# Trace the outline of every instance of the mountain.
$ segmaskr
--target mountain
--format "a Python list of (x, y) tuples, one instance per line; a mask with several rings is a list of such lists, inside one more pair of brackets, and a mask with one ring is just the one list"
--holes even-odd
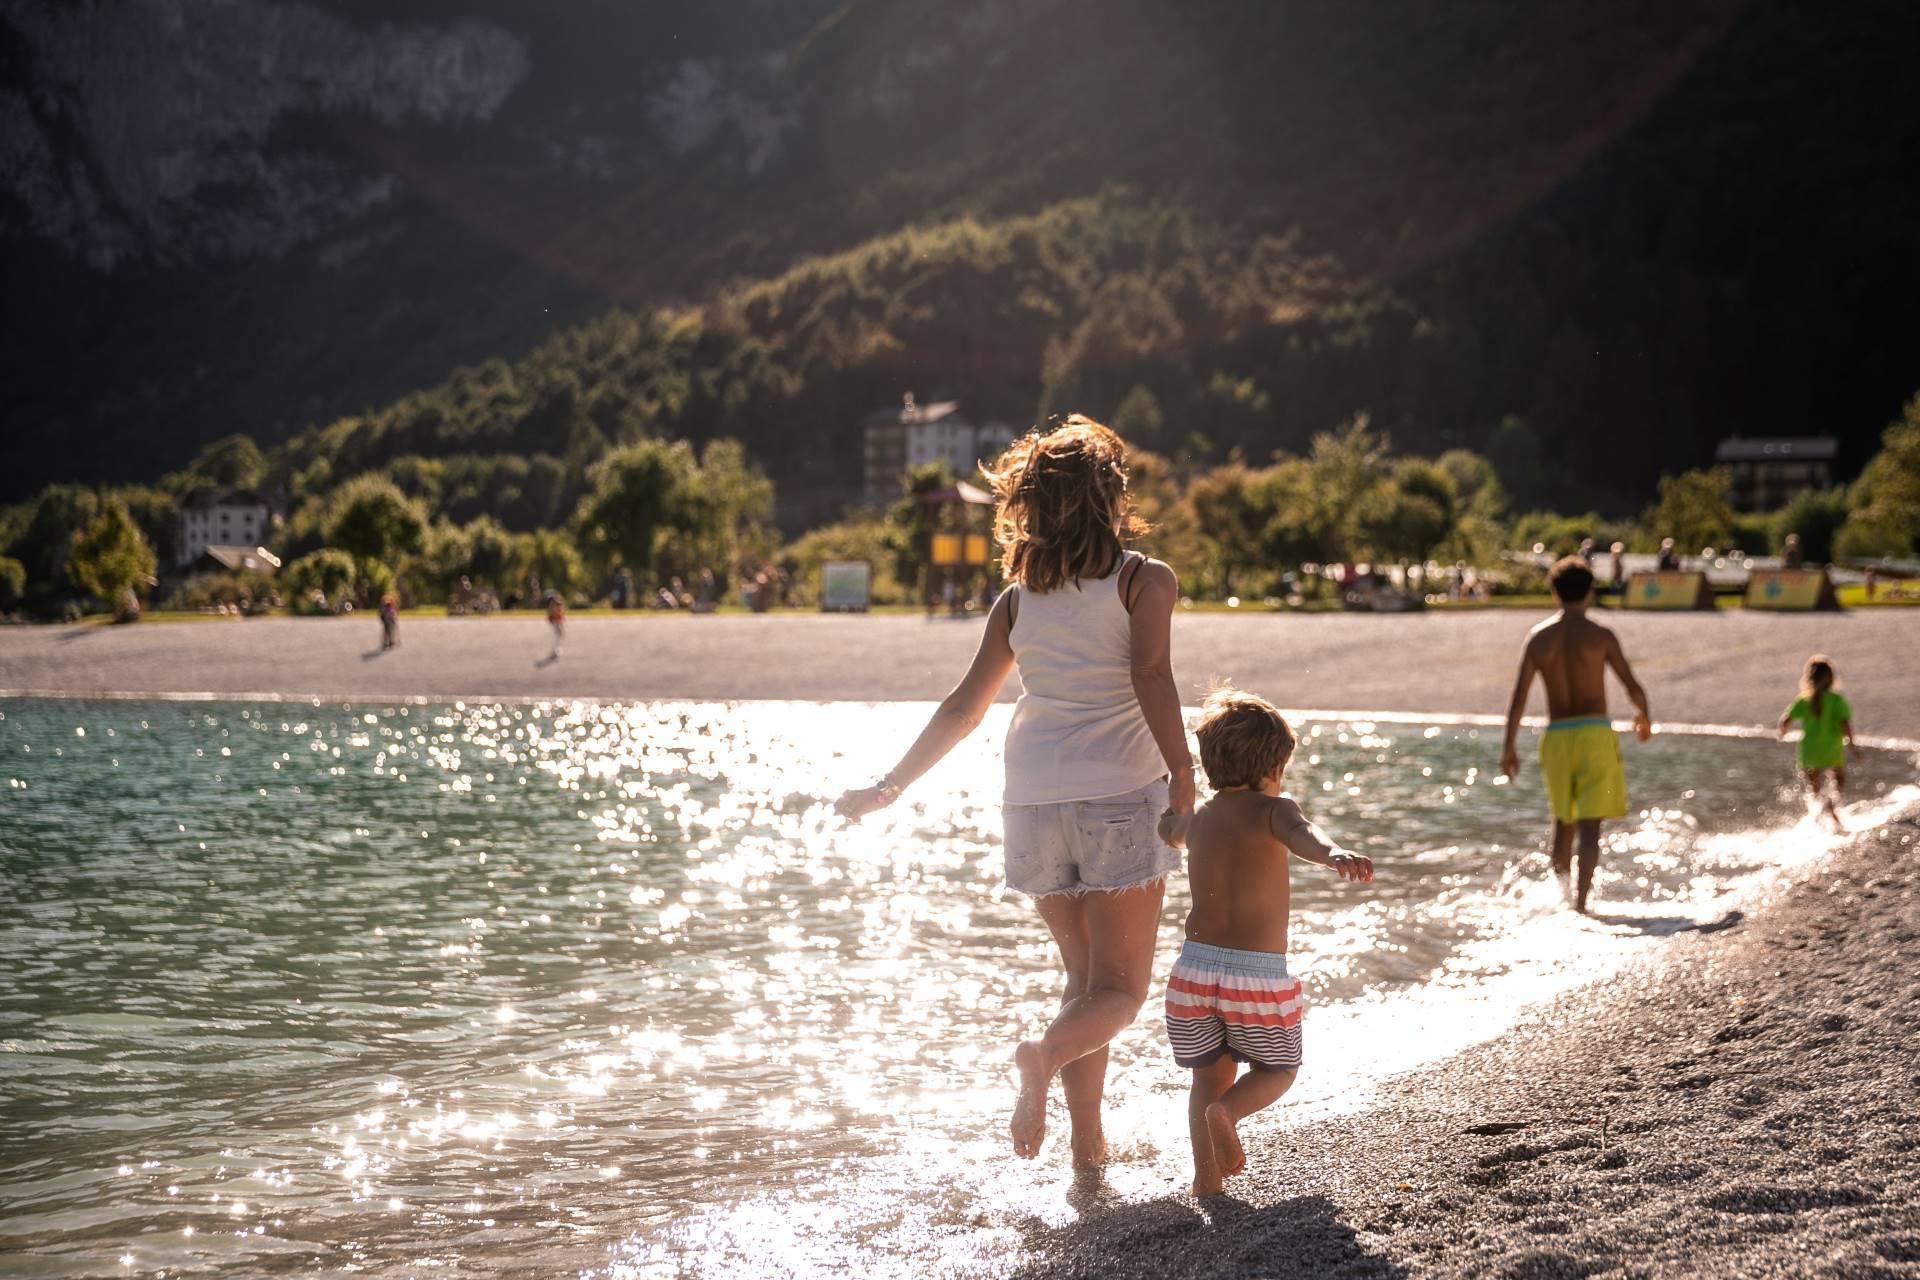
[[(860, 418), (911, 387), (1021, 420), (1043, 405), (1110, 413), (1138, 386), (1152, 393), (1169, 448), (1192, 435), (1261, 455), (1365, 410), (1406, 449), (1480, 446), (1503, 416), (1527, 419), (1547, 464), (1537, 500), (1638, 507), (1658, 474), (1707, 462), (1723, 435), (1835, 433), (1854, 467), (1920, 379), (1903, 320), (1920, 271), (1907, 239), (1920, 214), (1920, 79), (1908, 73), (1920, 12), (1895, 2), (1816, 7), (1776, 0), (1314, 4), (1050, 0), (632, 3), (150, 1), (115, 7), (0, 0), (0, 262), (6, 275), (7, 499), (49, 480), (149, 477), (234, 429), (270, 443), (353, 414), (297, 446), (303, 459), (357, 436), (365, 457), (502, 448), (564, 454), (582, 419), (602, 433), (740, 434), (782, 483), (827, 493), (858, 464)], [(457, 433), (436, 422), (458, 387), (466, 405)], [(371, 446), (366, 423), (408, 426)]]

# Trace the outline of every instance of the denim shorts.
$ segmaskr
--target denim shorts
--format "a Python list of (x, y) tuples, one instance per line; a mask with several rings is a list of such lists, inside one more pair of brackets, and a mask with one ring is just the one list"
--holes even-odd
[(1162, 778), (1128, 793), (1102, 798), (1042, 804), (1012, 804), (1004, 806), (1006, 876), (1009, 887), (1032, 896), (1126, 889), (1159, 880), (1180, 866), (1181, 852), (1161, 843), (1156, 827), (1168, 801), (1168, 783)]

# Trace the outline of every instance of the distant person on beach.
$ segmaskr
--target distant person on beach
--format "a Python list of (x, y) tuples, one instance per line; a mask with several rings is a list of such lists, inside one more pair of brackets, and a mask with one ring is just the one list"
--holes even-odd
[(1674, 539), (1666, 536), (1660, 543), (1656, 560), (1656, 569), (1663, 572), (1679, 570), (1680, 565), (1680, 559), (1675, 546)]
[[(1814, 804), (1837, 830), (1842, 826), (1837, 810), (1846, 784), (1846, 764), (1849, 753), (1857, 763), (1861, 756), (1853, 736), (1850, 704), (1836, 689), (1836, 675), (1831, 661), (1818, 653), (1810, 658), (1802, 675), (1800, 696), (1787, 707), (1778, 722), (1778, 733), (1783, 739), (1793, 722), (1799, 721), (1802, 732), (1797, 751), (1798, 764), (1806, 777)], [(1830, 795), (1825, 786), (1825, 777), (1831, 772), (1833, 783)]]
[(1804, 555), (1798, 533), (1789, 533), (1784, 540), (1781, 553), (1782, 567), (1791, 570), (1801, 569), (1804, 565)]
[(1508, 710), (1499, 769), (1506, 777), (1517, 777), (1519, 765), (1515, 739), (1535, 677), (1545, 684), (1550, 722), (1540, 738), (1540, 766), (1553, 816), (1551, 865), (1564, 893), (1568, 891), (1576, 837), (1580, 864), (1577, 886), (1570, 894), (1575, 910), (1585, 913), (1599, 854), (1601, 821), (1627, 814), (1625, 779), (1617, 739), (1606, 711), (1605, 671), (1612, 668), (1635, 708), (1634, 733), (1644, 743), (1652, 734), (1647, 695), (1633, 674), (1615, 633), (1588, 618), (1593, 586), (1592, 570), (1574, 556), (1556, 562), (1549, 576), (1550, 587), (1561, 608), (1555, 616), (1533, 628), (1526, 643)]
[(1624, 558), (1626, 550), (1624, 542), (1616, 541), (1611, 544), (1610, 553), (1610, 587), (1615, 594), (1624, 590), (1625, 578)]
[(1044, 1143), (1052, 1078), (1061, 1076), (1070, 1120), (1072, 1163), (1083, 1168), (1104, 1164), (1107, 1146), (1100, 1118), (1109, 1041), (1133, 1021), (1148, 992), (1165, 877), (1179, 867), (1180, 852), (1158, 838), (1156, 824), (1163, 811), (1190, 815), (1194, 802), (1193, 768), (1170, 658), (1170, 623), (1178, 592), (1174, 570), (1123, 546), (1146, 528), (1132, 510), (1124, 443), (1111, 429), (1075, 414), (1048, 434), (1033, 433), (1012, 445), (988, 473), (997, 498), (996, 527), (1008, 589), (996, 600), (971, 667), (899, 762), (874, 785), (848, 791), (835, 808), (851, 820), (888, 805), (977, 726), (1014, 666), (1024, 682), (1005, 741), (1004, 852), (1008, 887), (1030, 896), (1058, 947), (1065, 973), (1060, 1010), (1042, 1037), (1021, 1042), (1014, 1054), (1020, 1090), (1008, 1129), (1016, 1156), (1032, 1159)]
[(381, 646), (382, 651), (389, 650), (398, 646), (398, 615), (397, 600), (393, 594), (389, 593), (382, 597), (378, 612), (382, 635)]
[[(1162, 821), (1162, 839), (1187, 844), (1193, 905), (1186, 921), (1186, 943), (1170, 974), (1165, 1001), (1166, 1027), (1177, 1064), (1192, 1071), (1188, 1113), (1196, 1197), (1220, 1194), (1224, 1178), (1244, 1171), (1246, 1157), (1237, 1133), (1238, 1122), (1277, 1101), (1292, 1086), (1302, 1061), (1302, 988), (1287, 966), (1290, 896), (1289, 855), (1330, 868), (1345, 880), (1370, 881), (1374, 872), (1369, 858), (1335, 848), (1316, 831), (1294, 800), (1279, 796), (1281, 781), (1295, 747), (1295, 736), (1281, 714), (1266, 700), (1230, 688), (1209, 696), (1197, 732), (1202, 764), (1215, 794), (1191, 819), (1169, 813)], [(1235, 1079), (1241, 1062), (1249, 1071)]]
[(565, 632), (566, 613), (565, 602), (558, 592), (549, 592), (547, 599), (547, 619), (552, 632), (552, 645), (549, 658), (556, 661), (560, 658)]

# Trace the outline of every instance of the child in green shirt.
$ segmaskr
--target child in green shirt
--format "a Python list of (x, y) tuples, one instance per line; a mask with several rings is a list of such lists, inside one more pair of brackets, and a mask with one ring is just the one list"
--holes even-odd
[[(1810, 657), (1801, 680), (1801, 695), (1784, 711), (1777, 728), (1783, 739), (1793, 721), (1800, 721), (1803, 733), (1798, 745), (1798, 765), (1806, 774), (1815, 803), (1837, 830), (1841, 825), (1836, 806), (1845, 788), (1847, 753), (1857, 762), (1861, 756), (1853, 738), (1850, 703), (1835, 690), (1835, 673), (1831, 662), (1823, 654)], [(1831, 771), (1834, 785), (1830, 796), (1825, 792), (1824, 778)]]

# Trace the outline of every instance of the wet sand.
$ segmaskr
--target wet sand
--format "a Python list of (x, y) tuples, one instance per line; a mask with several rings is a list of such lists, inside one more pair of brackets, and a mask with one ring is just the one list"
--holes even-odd
[[(401, 648), (382, 655), (372, 618), (236, 620), (123, 626), (0, 628), (0, 693), (202, 693), (335, 698), (514, 698), (896, 700), (938, 699), (961, 674), (978, 640), (980, 623), (895, 616), (794, 615), (585, 617), (571, 622), (562, 660), (548, 663), (548, 628), (539, 618), (403, 620)], [(1187, 699), (1197, 701), (1212, 678), (1229, 678), (1295, 708), (1496, 715), (1503, 712), (1521, 642), (1539, 613), (1491, 610), (1402, 616), (1186, 614), (1176, 618), (1175, 659)], [(1657, 721), (1767, 726), (1790, 698), (1807, 654), (1830, 653), (1855, 704), (1862, 734), (1920, 739), (1920, 611), (1881, 609), (1830, 615), (1765, 615), (1734, 610), (1705, 615), (1608, 614), (1651, 696)]]
[(1805, 871), (1769, 903), (1713, 932), (1686, 933), (1608, 986), (1568, 995), (1517, 1031), (1386, 1087), (1379, 1105), (1356, 1117), (1249, 1137), (1249, 1174), (1229, 1181), (1227, 1196), (1201, 1203), (1181, 1196), (1103, 1208), (1097, 1183), (1085, 1186), (1081, 1221), (1061, 1230), (1029, 1229), (1026, 1242), (1043, 1261), (1018, 1273), (1029, 1277), (1741, 1277), (1909, 1277), (1920, 1273), (1920, 1063), (1912, 1051), (1920, 1026), (1920, 816), (1911, 811)]

